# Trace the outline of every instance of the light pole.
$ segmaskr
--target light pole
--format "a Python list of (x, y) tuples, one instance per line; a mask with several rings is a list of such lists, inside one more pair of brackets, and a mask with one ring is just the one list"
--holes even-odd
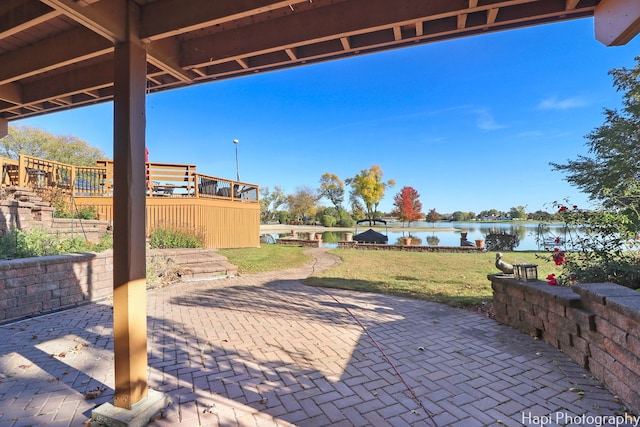
[(238, 145), (239, 141), (238, 139), (234, 139), (233, 142), (235, 146), (235, 153), (236, 165), (236, 169), (237, 181), (239, 181), (239, 177), (238, 158)]

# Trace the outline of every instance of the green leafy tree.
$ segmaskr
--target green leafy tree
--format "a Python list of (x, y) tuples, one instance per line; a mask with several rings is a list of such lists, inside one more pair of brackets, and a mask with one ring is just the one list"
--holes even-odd
[(452, 221), (465, 221), (467, 217), (466, 213), (461, 211), (454, 211), (452, 214)]
[(28, 126), (10, 126), (8, 135), (0, 140), (0, 157), (5, 157), (17, 160), (19, 154), (27, 155), (77, 166), (94, 166), (97, 160), (106, 158), (104, 152), (99, 148), (91, 146), (86, 142), (74, 136), (57, 136), (40, 129)]
[(509, 216), (514, 219), (525, 219), (527, 218), (526, 207), (522, 206), (515, 206), (517, 207), (512, 207), (509, 212)]
[(502, 212), (496, 209), (492, 209), (488, 210), (484, 210), (479, 213), (478, 216), (481, 219), (489, 219), (498, 217), (503, 216)]
[(344, 201), (345, 192), (344, 183), (338, 176), (327, 172), (320, 177), (320, 187), (318, 191), (321, 197), (328, 199), (331, 202), (338, 212), (343, 209), (342, 205)]
[(276, 185), (272, 191), (268, 186), (260, 188), (261, 221), (264, 223), (274, 220), (276, 218), (279, 207), (285, 204), (287, 200), (287, 198), (281, 187), (277, 186)]
[(554, 170), (566, 173), (567, 181), (589, 195), (590, 199), (601, 203), (603, 207), (617, 210), (626, 214), (637, 224), (639, 217), (629, 209), (637, 205), (640, 198), (640, 130), (640, 56), (635, 58), (637, 63), (633, 69), (622, 68), (610, 70), (609, 74), (613, 77), (613, 83), (617, 90), (623, 94), (621, 110), (604, 108), (605, 123), (586, 136), (589, 155), (579, 156), (574, 160), (569, 160), (566, 164), (550, 163)]
[(384, 197), (386, 189), (391, 188), (396, 184), (394, 180), (383, 181), (383, 171), (379, 166), (374, 165), (368, 170), (364, 169), (354, 177), (344, 181), (351, 186), (353, 198), (360, 199), (363, 203), (365, 210), (366, 219), (372, 220), (376, 218), (376, 214), (379, 203)]
[(400, 219), (403, 223), (407, 222), (409, 226), (413, 222), (420, 219), (422, 216), (422, 204), (419, 199), (420, 195), (413, 187), (408, 186), (404, 186), (399, 193), (394, 196), (394, 204), (395, 208), (392, 213)]

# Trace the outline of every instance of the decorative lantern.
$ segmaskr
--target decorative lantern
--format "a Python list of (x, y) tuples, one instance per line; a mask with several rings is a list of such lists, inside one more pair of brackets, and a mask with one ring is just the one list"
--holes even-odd
[(523, 281), (537, 281), (538, 279), (537, 268), (537, 264), (514, 264), (514, 275), (516, 280)]

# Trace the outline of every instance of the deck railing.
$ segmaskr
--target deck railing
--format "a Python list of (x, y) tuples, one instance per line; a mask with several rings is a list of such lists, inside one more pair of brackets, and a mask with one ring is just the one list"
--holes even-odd
[[(113, 160), (99, 160), (95, 167), (80, 167), (20, 154), (19, 160), (0, 158), (2, 166), (1, 186), (20, 186), (38, 189), (55, 188), (65, 190), (70, 196), (81, 197), (112, 197), (114, 189), (113, 168)], [(148, 162), (145, 167), (145, 175), (147, 190), (147, 197), (189, 197), (218, 199), (258, 203), (258, 185), (251, 184), (198, 173), (195, 165)]]
[[(145, 166), (147, 192), (146, 207), (146, 231), (148, 237), (156, 227), (166, 227), (192, 231), (202, 236), (205, 247), (221, 248), (254, 247), (259, 246), (259, 219), (258, 186), (198, 173), (195, 165), (149, 162)], [(99, 160), (95, 167), (78, 167), (28, 156), (21, 156), (18, 160), (0, 158), (2, 169), (1, 186), (23, 186), (32, 188), (46, 197), (48, 191), (54, 190), (58, 197), (61, 193), (69, 198), (69, 206), (72, 211), (78, 211), (85, 207), (92, 207), (97, 217), (109, 221), (113, 220), (113, 201), (114, 185), (113, 160)]]

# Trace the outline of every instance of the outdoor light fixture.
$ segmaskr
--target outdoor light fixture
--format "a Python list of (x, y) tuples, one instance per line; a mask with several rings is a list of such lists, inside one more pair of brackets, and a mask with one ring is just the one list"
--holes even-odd
[(537, 268), (537, 264), (514, 264), (514, 275), (516, 280), (523, 281), (537, 281), (538, 279)]
[(239, 141), (238, 139), (234, 139), (233, 142), (235, 146), (235, 150), (236, 166), (236, 171), (237, 179), (235, 180), (239, 181), (239, 177), (238, 158), (238, 145)]

